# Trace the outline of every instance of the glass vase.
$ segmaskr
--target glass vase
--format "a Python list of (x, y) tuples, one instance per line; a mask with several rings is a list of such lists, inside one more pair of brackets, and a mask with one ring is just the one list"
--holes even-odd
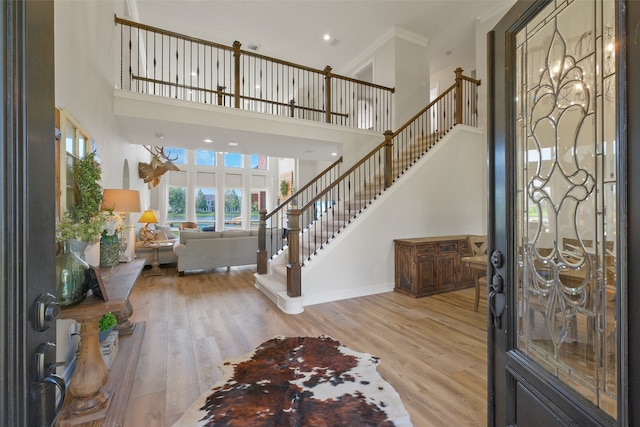
[(64, 241), (60, 252), (56, 258), (56, 297), (60, 306), (66, 307), (78, 304), (84, 300), (87, 292), (86, 287), (87, 276), (86, 271), (90, 266), (76, 254), (71, 251), (69, 242)]
[(114, 233), (113, 235), (103, 235), (100, 240), (100, 267), (111, 267), (117, 265), (119, 262), (119, 257), (120, 249), (118, 236)]

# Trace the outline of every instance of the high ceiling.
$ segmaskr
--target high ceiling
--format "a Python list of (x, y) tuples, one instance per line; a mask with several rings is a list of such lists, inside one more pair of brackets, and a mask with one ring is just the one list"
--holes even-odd
[[(340, 1), (334, 0), (256, 0), (252, 1), (234, 0), (134, 0), (131, 14), (142, 23), (231, 46), (236, 39), (246, 50), (250, 45), (257, 46), (257, 53), (320, 69), (330, 64), (336, 73), (341, 73), (360, 54), (396, 26), (429, 40), (431, 67), (433, 73), (445, 65), (447, 56), (465, 57), (475, 51), (475, 18), (491, 13), (512, 0), (361, 0)], [(330, 34), (332, 38), (328, 43), (322, 39), (325, 34)]]
[[(352, 75), (354, 65), (366, 58), (358, 57), (397, 29), (428, 40), (431, 73), (458, 66), (460, 58), (475, 57), (475, 18), (491, 17), (501, 10), (505, 10), (515, 0), (351, 0), (347, 1), (319, 0), (127, 0), (130, 15), (125, 17), (144, 24), (230, 46), (237, 39), (247, 51), (253, 44), (260, 54), (319, 69), (329, 64), (335, 73)], [(177, 123), (157, 117), (144, 117), (134, 114), (129, 117), (120, 117), (120, 130), (127, 140), (140, 144), (157, 144), (156, 134), (165, 134), (164, 145), (193, 148), (225, 150), (230, 130), (210, 125), (205, 128)], [(323, 144), (316, 139), (298, 138), (297, 151), (283, 138), (274, 139), (274, 135), (258, 133), (252, 128), (250, 133), (235, 132), (234, 139), (242, 143), (237, 151), (255, 153), (267, 146), (272, 152), (259, 153), (278, 156), (283, 152), (289, 152), (291, 157), (322, 159), (336, 151), (335, 143)], [(202, 146), (202, 134), (215, 140), (220, 146)], [(324, 34), (331, 34), (330, 42), (323, 40)], [(310, 155), (308, 146), (315, 147)]]

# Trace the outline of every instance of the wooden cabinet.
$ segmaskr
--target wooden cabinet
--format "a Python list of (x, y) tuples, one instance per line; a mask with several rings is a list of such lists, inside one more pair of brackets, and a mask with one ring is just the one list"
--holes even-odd
[(419, 297), (466, 288), (474, 286), (473, 276), (471, 270), (462, 264), (461, 257), (473, 255), (467, 236), (428, 237), (421, 238), (395, 239), (395, 290), (412, 296)]

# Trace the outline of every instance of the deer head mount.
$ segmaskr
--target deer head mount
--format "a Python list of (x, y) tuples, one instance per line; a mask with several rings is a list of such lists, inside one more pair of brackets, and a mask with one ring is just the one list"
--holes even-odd
[(153, 156), (150, 163), (139, 162), (138, 167), (139, 176), (149, 187), (151, 189), (155, 187), (159, 184), (161, 176), (168, 171), (178, 171), (180, 170), (173, 162), (179, 157), (171, 158), (165, 153), (165, 147), (150, 146), (142, 145)]

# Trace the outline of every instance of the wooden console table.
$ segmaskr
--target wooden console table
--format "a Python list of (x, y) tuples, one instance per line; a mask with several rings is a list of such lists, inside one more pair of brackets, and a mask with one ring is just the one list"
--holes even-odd
[(467, 235), (459, 236), (448, 236), (398, 239), (394, 240), (395, 244), (395, 291), (416, 297), (421, 297), (470, 287), (474, 285), (473, 277), (469, 268), (462, 263), (462, 257), (473, 255)]
[[(74, 319), (81, 324), (81, 337), (76, 366), (72, 376), (67, 397), (58, 425), (63, 426), (78, 425), (106, 418), (114, 393), (119, 402), (127, 400), (131, 385), (130, 380), (126, 393), (122, 393), (121, 384), (116, 387), (104, 387), (109, 378), (109, 372), (102, 358), (98, 337), (98, 321), (107, 312), (117, 312), (130, 306), (128, 302), (129, 295), (145, 264), (145, 260), (138, 260), (128, 263), (121, 263), (113, 267), (98, 269), (107, 293), (107, 302), (93, 295), (88, 296), (83, 302), (75, 306), (61, 309), (60, 319)], [(111, 370), (134, 370), (136, 364), (145, 327), (144, 323), (133, 324), (133, 334), (120, 341), (120, 350)], [(117, 316), (122, 322), (129, 322), (121, 316)], [(94, 423), (89, 425), (103, 425)]]

